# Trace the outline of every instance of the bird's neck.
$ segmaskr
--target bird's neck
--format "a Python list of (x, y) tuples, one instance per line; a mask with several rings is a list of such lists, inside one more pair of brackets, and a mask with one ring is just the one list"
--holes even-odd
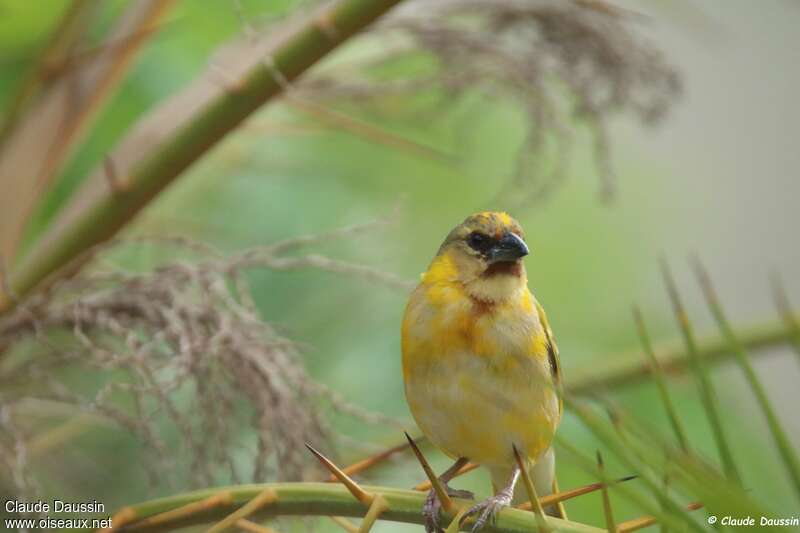
[(522, 296), (527, 290), (527, 279), (525, 275), (524, 268), (522, 268), (520, 274), (504, 273), (487, 276), (479, 276), (464, 282), (464, 288), (467, 294), (473, 299), (489, 303), (499, 303), (516, 300)]
[(519, 298), (527, 292), (527, 278), (524, 266), (520, 263), (512, 263), (480, 271), (469, 267), (469, 265), (460, 264), (448, 254), (443, 254), (436, 257), (422, 278), (423, 283), (431, 285), (448, 285), (461, 288), (471, 299), (487, 304), (501, 303)]

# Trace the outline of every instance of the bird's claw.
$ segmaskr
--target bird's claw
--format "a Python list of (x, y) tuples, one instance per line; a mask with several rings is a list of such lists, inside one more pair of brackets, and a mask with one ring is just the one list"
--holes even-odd
[(460, 526), (471, 516), (478, 515), (478, 516), (470, 532), (475, 533), (479, 531), (490, 521), (494, 523), (497, 513), (504, 508), (510, 506), (512, 499), (512, 495), (503, 491), (483, 501), (476, 504), (472, 507), (461, 517)]
[(423, 515), (425, 523), (425, 529), (426, 533), (439, 533), (443, 530), (439, 524), (439, 513), (441, 505), (435, 491), (431, 489), (426, 498), (423, 508)]
[[(439, 522), (439, 517), (441, 504), (435, 490), (431, 489), (426, 498), (423, 508), (423, 514), (425, 521), (425, 529), (426, 533), (440, 533), (444, 531)], [(445, 487), (449, 496), (459, 498), (470, 499), (474, 499), (474, 495), (471, 491), (463, 490), (453, 489), (446, 485)]]

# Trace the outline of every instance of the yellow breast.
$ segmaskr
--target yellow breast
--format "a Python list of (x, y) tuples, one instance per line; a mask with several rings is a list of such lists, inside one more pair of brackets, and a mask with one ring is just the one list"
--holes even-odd
[(551, 362), (548, 356), (548, 339), (534, 300), (524, 283), (516, 296), (500, 303), (488, 304), (471, 298), (460, 285), (434, 268), (447, 269), (446, 261), (443, 266), (432, 268), (412, 296), (406, 309), (402, 329), (402, 349), (406, 396), (412, 413), (420, 428), (437, 446), (453, 457), (467, 457), (482, 464), (505, 465), (513, 463), (512, 443), (534, 460), (548, 448), (560, 418), (559, 402), (552, 380)]

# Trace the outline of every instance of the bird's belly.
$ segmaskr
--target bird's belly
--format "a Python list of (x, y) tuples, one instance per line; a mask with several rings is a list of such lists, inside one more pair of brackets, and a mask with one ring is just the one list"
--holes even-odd
[(560, 418), (558, 398), (546, 373), (545, 367), (533, 358), (522, 361), (489, 361), (472, 353), (437, 358), (434, 365), (420, 372), (409, 372), (406, 381), (406, 394), (412, 413), (420, 428), (435, 445), (453, 457), (466, 457), (475, 462), (488, 465), (508, 465), (514, 462), (512, 444), (524, 455), (535, 460), (549, 447)]

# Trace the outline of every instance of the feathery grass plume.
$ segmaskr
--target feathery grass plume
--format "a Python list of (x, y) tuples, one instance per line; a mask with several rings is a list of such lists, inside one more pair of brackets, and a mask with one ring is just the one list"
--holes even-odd
[[(682, 89), (678, 75), (654, 46), (635, 32), (636, 15), (601, 1), (483, 0), (412, 0), (399, 8), (369, 30), (382, 38), (384, 54), (369, 57), (353, 69), (335, 69), (310, 76), (298, 88), (307, 97), (356, 101), (361, 108), (368, 99), (377, 103), (388, 98), (424, 92), (443, 95), (442, 102), (452, 102), (476, 90), (491, 94), (502, 92), (511, 96), (523, 110), (527, 132), (518, 153), (513, 185), (517, 195), (523, 185), (524, 203), (545, 198), (565, 178), (575, 116), (589, 129), (594, 141), (594, 157), (600, 180), (600, 198), (612, 199), (616, 187), (611, 160), (608, 121), (613, 114), (626, 111), (649, 125), (664, 115)], [(434, 63), (413, 77), (389, 78), (369, 75), (396, 60), (420, 56), (420, 51)]]
[(32, 501), (37, 495), (39, 488), (28, 467), (29, 453), (23, 433), (13, 417), (11, 406), (0, 397), (0, 464), (7, 473), (11, 483), (16, 491), (16, 495), (24, 501)]
[[(335, 129), (339, 133), (347, 133), (375, 143), (419, 157), (446, 164), (453, 164), (457, 162), (457, 157), (453, 154), (399, 135), (388, 130), (353, 117), (341, 112), (289, 93), (284, 96), (283, 101), (293, 109), (322, 123), (322, 127), (328, 126)], [(251, 124), (248, 129), (253, 129)]]
[(731, 349), (736, 357), (736, 361), (743, 373), (754, 395), (765, 418), (776, 447), (787, 471), (792, 480), (796, 491), (800, 496), (800, 461), (770, 401), (766, 390), (759, 379), (750, 361), (749, 355), (739, 340), (733, 328), (726, 317), (724, 310), (711, 281), (710, 275), (698, 258), (694, 257), (692, 261), (696, 276), (708, 306), (721, 331), (729, 343)]
[[(113, 420), (145, 441), (154, 460), (146, 461), (153, 479), (183, 472), (195, 487), (227, 481), (241, 482), (245, 465), (234, 462), (234, 450), (246, 443), (238, 442), (236, 429), (248, 424), (256, 429), (255, 451), (249, 456), (248, 477), (255, 481), (270, 479), (301, 479), (310, 475), (302, 444), (308, 441), (328, 443), (337, 435), (326, 424), (325, 410), (336, 410), (371, 424), (380, 423), (398, 427), (400, 423), (344, 401), (337, 393), (308, 377), (300, 361), (298, 346), (259, 316), (251, 300), (244, 273), (245, 269), (262, 268), (275, 270), (320, 269), (407, 290), (411, 284), (395, 276), (369, 267), (316, 255), (284, 256), (286, 252), (330, 238), (343, 238), (376, 226), (372, 223), (284, 241), (224, 257), (206, 246), (181, 239), (139, 240), (135, 243), (163, 244), (201, 258), (169, 262), (143, 272), (122, 271), (98, 260), (102, 268), (85, 270), (30, 298), (0, 319), (0, 342), (5, 364), (0, 371), (0, 402), (11, 414), (20, 403), (33, 397), (61, 402)], [(79, 370), (103, 383), (97, 392), (82, 396), (68, 387), (61, 369)], [(124, 243), (113, 242), (92, 251), (101, 258)], [(7, 439), (15, 432), (0, 433), (0, 445), (6, 450), (19, 445)], [(163, 433), (176, 434), (181, 444), (167, 446)], [(13, 476), (21, 491), (26, 488), (25, 477)], [(9, 469), (13, 474), (21, 469), (17, 460)], [(31, 382), (39, 383), (38, 392), (31, 393)], [(242, 412), (249, 413), (250, 421), (242, 420)], [(189, 464), (176, 463), (187, 456)]]

